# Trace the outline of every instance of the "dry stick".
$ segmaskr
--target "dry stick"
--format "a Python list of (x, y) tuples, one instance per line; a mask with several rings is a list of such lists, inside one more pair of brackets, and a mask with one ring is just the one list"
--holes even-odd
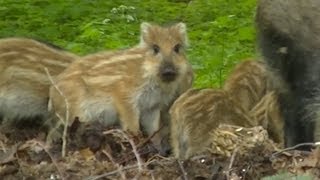
[(132, 147), (132, 148), (137, 160), (139, 172), (140, 172), (144, 169), (141, 168), (143, 167), (142, 164), (143, 164), (141, 159), (137, 151), (137, 148), (133, 141), (127, 136), (128, 135), (121, 130), (119, 129), (111, 129), (113, 130), (109, 130), (103, 133), (105, 134), (109, 134), (116, 133), (120, 134), (126, 139), (127, 139)]
[[(113, 171), (103, 174), (96, 176), (86, 178), (83, 180), (95, 180), (105, 177), (119, 173), (118, 172), (118, 170), (114, 170), (116, 171)], [(132, 166), (127, 166), (121, 169), (124, 171), (137, 168), (138, 167), (140, 166), (138, 165), (130, 165)]]
[(272, 160), (274, 158), (278, 155), (284, 152), (294, 150), (299, 147), (306, 146), (320, 146), (320, 142), (316, 142), (314, 143), (304, 143), (298, 144), (294, 146), (286, 148), (278, 152), (272, 154), (270, 159)]
[(165, 157), (158, 154), (157, 154), (153, 155), (153, 156), (149, 158), (147, 162), (152, 161), (157, 159), (155, 158), (161, 158), (161, 159), (169, 161), (175, 159), (172, 157)]
[(107, 151), (103, 150), (101, 151), (108, 157), (111, 162), (117, 166), (117, 169), (121, 177), (121, 178), (125, 180), (126, 178), (126, 176), (122, 170), (123, 169), (122, 166), (115, 162), (112, 156), (113, 155), (110, 155)]
[(64, 122), (64, 127), (62, 141), (62, 157), (65, 157), (66, 153), (67, 136), (67, 133), (69, 121), (69, 104), (66, 97), (65, 96), (62, 92), (58, 87), (54, 81), (47, 68), (45, 66), (44, 70), (45, 68), (46, 73), (49, 78), (49, 79), (53, 86), (64, 99), (66, 107), (66, 113), (65, 122), (60, 118), (62, 117), (58, 116), (59, 120), (63, 122)]
[(155, 180), (154, 174), (151, 172), (151, 179), (154, 180)]
[[(117, 174), (118, 172), (118, 170), (116, 170), (114, 171), (109, 172), (96, 176), (94, 176), (83, 179), (85, 180), (95, 180), (105, 177)], [(139, 165), (130, 165), (132, 166), (127, 166), (121, 169), (124, 171), (130, 170), (132, 169), (139, 168)], [(146, 166), (147, 166), (152, 163), (155, 162), (157, 162), (157, 160), (153, 160), (155, 161), (150, 161), (141, 165)]]
[(186, 180), (188, 180), (187, 173), (184, 169), (184, 168), (180, 160), (177, 160), (179, 165), (179, 167), (183, 175), (183, 179)]
[(230, 174), (235, 158), (236, 154), (238, 150), (238, 148), (234, 149), (234, 150), (230, 159), (230, 164), (229, 162), (228, 170), (226, 176), (227, 174), (227, 179), (229, 180), (230, 178)]
[(64, 177), (64, 174), (62, 170), (60, 169), (58, 164), (54, 157), (53, 157), (47, 148), (42, 142), (35, 140), (33, 140), (29, 141), (33, 143), (31, 144), (36, 144), (40, 146), (48, 155), (50, 158), (52, 162), (56, 168), (58, 172), (63, 180), (67, 178)]
[(142, 147), (143, 146), (149, 141), (158, 133), (160, 132), (160, 131), (164, 126), (163, 124), (158, 130), (154, 132), (151, 136), (147, 137), (148, 138), (144, 140), (146, 141), (142, 141), (144, 142), (138, 144), (137, 147), (138, 148)]
[[(159, 133), (159, 132), (164, 126), (163, 124), (160, 128), (151, 135), (147, 137), (144, 141), (140, 143), (136, 146), (137, 148), (138, 149), (142, 147), (146, 144), (158, 133)], [(128, 159), (124, 160), (121, 159), (120, 162), (120, 164), (125, 162), (128, 161)], [(127, 156), (131, 155), (132, 152), (129, 152)], [(129, 160), (133, 159), (130, 157), (129, 157)], [(144, 153), (142, 155), (146, 154), (148, 153)], [(140, 152), (139, 149), (138, 152)]]
[(207, 157), (207, 155), (203, 154), (199, 155), (196, 155), (190, 158), (192, 161), (199, 160), (203, 159)]
[(5, 152), (3, 153), (7, 153), (7, 149), (4, 145), (3, 141), (0, 141), (1, 147), (1, 149)]

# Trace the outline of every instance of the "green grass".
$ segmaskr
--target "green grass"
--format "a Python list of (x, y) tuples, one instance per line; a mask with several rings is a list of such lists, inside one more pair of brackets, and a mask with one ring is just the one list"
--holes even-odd
[(141, 22), (145, 21), (163, 24), (173, 22), (182, 21), (186, 23), (188, 28), (188, 33), (191, 45), (188, 51), (188, 56), (195, 70), (196, 76), (195, 87), (220, 87), (226, 77), (235, 64), (244, 58), (255, 56), (255, 32), (253, 20), (256, 4), (256, 0), (196, 0), (192, 1), (184, 0), (164, 0), (160, 1), (152, 0), (51, 0), (2, 0), (0, 3), (0, 37), (17, 36), (22, 36), (35, 38), (51, 42), (71, 51), (82, 55), (108, 49), (125, 48), (130, 47), (138, 43), (139, 39), (139, 26)]
[(315, 178), (310, 175), (304, 174), (306, 175), (294, 175), (289, 173), (283, 172), (278, 172), (280, 173), (272, 176), (262, 178), (262, 180), (312, 180)]

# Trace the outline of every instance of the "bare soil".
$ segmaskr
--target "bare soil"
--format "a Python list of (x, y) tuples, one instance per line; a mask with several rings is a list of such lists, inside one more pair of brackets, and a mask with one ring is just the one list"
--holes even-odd
[[(313, 175), (315, 179), (320, 177), (319, 165), (320, 155), (320, 151), (316, 149), (311, 151), (285, 150), (281, 150), (269, 139), (264, 140), (266, 143), (251, 145), (246, 148), (246, 142), (241, 137), (243, 148), (228, 149), (229, 154), (220, 149), (218, 153), (211, 153), (201, 154), (184, 161), (179, 161), (172, 157), (161, 157), (146, 138), (141, 136), (135, 137), (118, 129), (113, 128), (88, 131), (77, 138), (69, 136), (65, 157), (60, 156), (62, 151), (61, 142), (56, 144), (52, 147), (48, 147), (45, 142), (45, 133), (37, 130), (28, 131), (24, 129), (7, 131), (2, 130), (0, 134), (0, 179), (25, 179), (29, 180), (38, 179), (49, 179), (53, 180), (58, 179), (82, 179), (86, 180), (105, 179), (192, 179), (200, 180), (207, 179), (221, 180), (228, 179), (238, 180), (239, 179), (260, 179), (263, 177), (272, 175), (282, 171), (290, 172), (294, 175), (303, 174)], [(223, 141), (228, 141), (226, 136)]]

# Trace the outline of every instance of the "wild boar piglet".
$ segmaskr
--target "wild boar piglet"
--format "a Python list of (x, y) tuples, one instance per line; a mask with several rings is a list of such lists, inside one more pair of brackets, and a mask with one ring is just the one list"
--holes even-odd
[(205, 152), (210, 147), (210, 134), (221, 124), (225, 124), (236, 125), (246, 127), (251, 127), (257, 125), (255, 121), (249, 117), (247, 112), (242, 107), (235, 103), (228, 93), (223, 90), (207, 89), (190, 89), (179, 97), (172, 106), (170, 110), (171, 119), (170, 128), (171, 128), (170, 141), (173, 151), (174, 157), (181, 159), (186, 159), (194, 155)]
[(231, 72), (231, 73), (227, 78), (224, 85), (223, 89), (229, 92), (233, 99), (243, 106), (244, 110), (250, 111), (262, 98), (266, 93), (268, 89), (268, 82), (267, 67), (265, 63), (261, 61), (257, 60), (244, 60), (237, 65)]
[(259, 125), (260, 125), (266, 129), (269, 135), (269, 136), (274, 142), (279, 143), (280, 147), (284, 145), (284, 130), (283, 132), (284, 125), (284, 121), (280, 111), (279, 97), (276, 92), (277, 91), (270, 91), (265, 95), (255, 107), (253, 107), (249, 114), (252, 118), (256, 119)]
[[(70, 125), (76, 117), (82, 122), (101, 121), (104, 125), (108, 126), (116, 124), (120, 124), (122, 129), (137, 133), (142, 129), (147, 135), (151, 135), (158, 130), (160, 126), (168, 124), (168, 109), (175, 99), (182, 93), (192, 86), (193, 74), (191, 66), (188, 62), (185, 51), (188, 43), (187, 38), (186, 25), (183, 23), (178, 23), (165, 27), (145, 22), (141, 24), (141, 35), (139, 45), (132, 48), (110, 52), (102, 52), (89, 55), (72, 64), (62, 73), (58, 77), (56, 83), (56, 87), (52, 86), (50, 90), (50, 96), (49, 109), (62, 119), (69, 119), (68, 124), (60, 120), (54, 120), (58, 128), (61, 124)], [(62, 136), (54, 128), (49, 137), (49, 141), (57, 137)], [(69, 107), (67, 111), (65, 100), (67, 101)], [(63, 97), (57, 90), (57, 88), (61, 90)]]
[(78, 56), (38, 41), (32, 39), (22, 38), (4, 38), (0, 40), (0, 117), (3, 117), (3, 125), (18, 125), (26, 121), (31, 121), (31, 124), (38, 124), (48, 117), (47, 105), (49, 96), (49, 87), (51, 83), (48, 76), (45, 71), (46, 67), (53, 78), (65, 69), (69, 64), (75, 60)]

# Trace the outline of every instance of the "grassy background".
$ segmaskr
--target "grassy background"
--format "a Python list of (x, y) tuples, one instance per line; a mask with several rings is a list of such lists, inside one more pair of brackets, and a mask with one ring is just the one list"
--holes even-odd
[(220, 87), (226, 77), (234, 65), (242, 59), (255, 56), (255, 33), (253, 21), (256, 3), (256, 0), (196, 0), (192, 1), (184, 0), (164, 0), (160, 1), (152, 0), (59, 0), (1, 0), (0, 5), (0, 37), (17, 36), (22, 36), (36, 38), (50, 42), (71, 51), (82, 55), (108, 49), (123, 48), (130, 47), (138, 43), (139, 39), (139, 26), (141, 22), (145, 21), (163, 24), (173, 22), (182, 21), (186, 23), (188, 28), (188, 33), (191, 45), (188, 51), (188, 56), (195, 70), (196, 76), (195, 87)]

